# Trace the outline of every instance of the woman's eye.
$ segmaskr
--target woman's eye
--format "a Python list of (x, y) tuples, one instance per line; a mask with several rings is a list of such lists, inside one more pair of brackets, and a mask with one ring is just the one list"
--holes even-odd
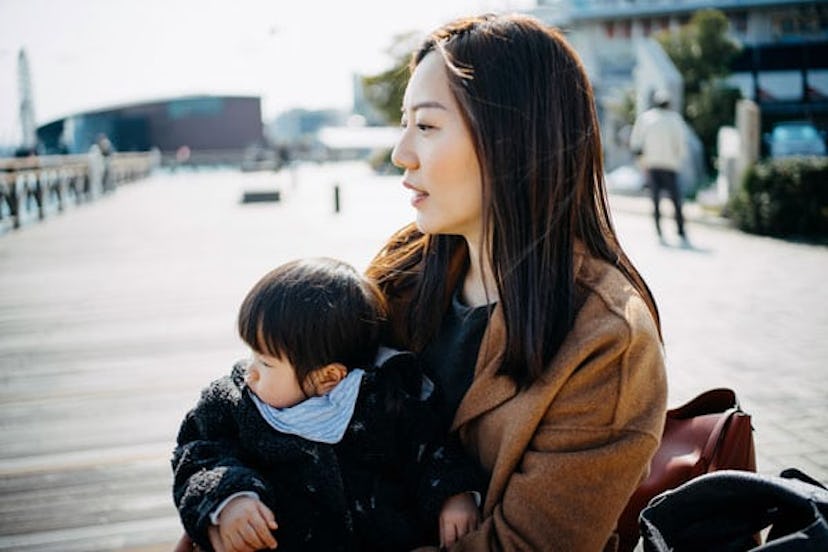
[[(426, 132), (432, 130), (436, 128), (434, 125), (420, 122), (421, 123), (414, 123), (417, 129), (422, 132)], [(408, 122), (405, 118), (400, 121), (400, 128), (405, 129), (409, 127)]]

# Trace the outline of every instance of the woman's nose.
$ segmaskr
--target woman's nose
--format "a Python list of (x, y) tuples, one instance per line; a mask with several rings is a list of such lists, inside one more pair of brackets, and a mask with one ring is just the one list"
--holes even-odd
[(417, 167), (417, 157), (408, 145), (406, 144), (405, 133), (403, 133), (393, 148), (391, 155), (391, 162), (397, 167), (406, 170), (410, 170)]

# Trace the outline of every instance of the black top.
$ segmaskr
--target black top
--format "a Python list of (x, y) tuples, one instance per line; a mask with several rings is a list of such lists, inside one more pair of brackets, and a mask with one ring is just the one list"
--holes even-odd
[(422, 358), (426, 375), (433, 380), (439, 393), (440, 417), (446, 429), (450, 426), (461, 401), (472, 382), (480, 345), (488, 322), (489, 313), (495, 304), (472, 307), (463, 304), (460, 295), (461, 283), (453, 294), (450, 308), (446, 311), (437, 334), (428, 346), (423, 350)]

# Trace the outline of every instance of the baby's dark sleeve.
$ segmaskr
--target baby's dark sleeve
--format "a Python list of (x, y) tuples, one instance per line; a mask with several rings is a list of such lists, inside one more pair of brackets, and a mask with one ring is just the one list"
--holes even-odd
[(447, 435), (439, 416), (439, 410), (433, 383), (424, 375), (417, 362), (409, 358), (394, 371), (400, 376), (399, 383), (404, 391), (398, 414), (398, 441), (408, 485), (414, 495), (418, 512), (424, 522), (430, 526), (436, 524), (443, 502), (453, 495), (465, 492), (477, 492), (484, 496), (488, 478), (476, 459), (466, 453), (456, 435)]
[(426, 457), (422, 460), (423, 465), (417, 487), (417, 503), (425, 520), (437, 520), (443, 504), (451, 496), (465, 492), (477, 492), (481, 497), (485, 495), (488, 478), (476, 459), (466, 453), (456, 435), (448, 435), (428, 447)]
[(240, 396), (230, 378), (221, 378), (205, 389), (198, 404), (187, 414), (181, 424), (171, 462), (173, 473), (173, 497), (185, 530), (198, 545), (206, 550), (212, 550), (206, 532), (210, 524), (210, 515), (224, 499), (237, 492), (252, 491), (263, 497), (270, 492), (263, 478), (254, 470), (244, 465), (233, 410)]

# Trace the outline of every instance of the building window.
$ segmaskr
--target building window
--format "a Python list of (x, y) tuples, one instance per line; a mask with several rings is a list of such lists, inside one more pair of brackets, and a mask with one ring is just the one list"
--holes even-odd
[(824, 5), (819, 5), (815, 8), (817, 12), (815, 20), (816, 18), (817, 29), (819, 33), (823, 33), (828, 31), (828, 6)]
[(614, 34), (614, 23), (611, 21), (609, 21), (604, 23), (605, 36), (606, 35), (609, 39), (613, 38)]
[(744, 35), (747, 34), (748, 26), (748, 21), (747, 12), (741, 11), (737, 11), (731, 13), (729, 17), (731, 28), (734, 32), (740, 35)]
[(798, 37), (818, 36), (825, 31), (828, 20), (828, 9), (823, 6), (805, 6), (798, 8), (776, 13), (771, 17), (771, 22), (773, 33), (777, 38)]
[(618, 36), (622, 38), (629, 38), (631, 35), (631, 23), (629, 20), (626, 20), (618, 22), (617, 27)]
[(209, 117), (217, 115), (223, 111), (224, 103), (222, 98), (205, 97), (203, 98), (183, 98), (170, 101), (167, 105), (168, 116), (173, 120), (197, 117)]

